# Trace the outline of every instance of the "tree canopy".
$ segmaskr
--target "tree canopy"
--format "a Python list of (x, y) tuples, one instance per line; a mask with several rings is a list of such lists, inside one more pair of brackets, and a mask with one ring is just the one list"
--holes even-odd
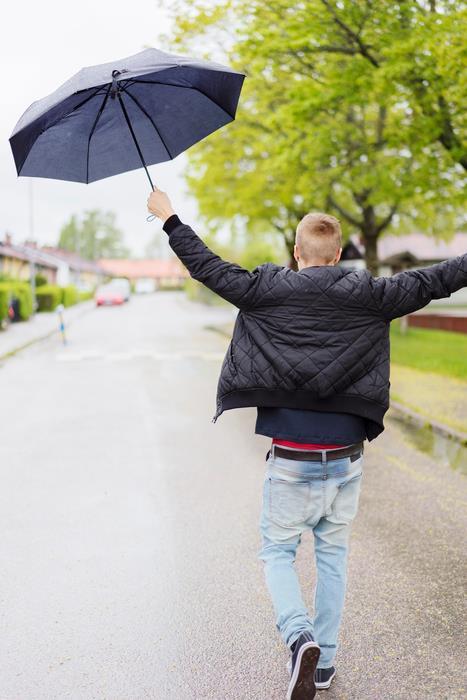
[(123, 244), (123, 234), (116, 224), (116, 217), (114, 212), (103, 212), (99, 210), (86, 211), (80, 220), (74, 213), (60, 231), (58, 246), (66, 250), (78, 253), (85, 259), (94, 260), (102, 258), (124, 258), (129, 256), (129, 251)]
[(463, 38), (467, 32), (467, 8), (455, 2), (343, 0), (303, 0), (293, 4), (285, 0), (220, 0), (216, 3), (199, 0), (179, 0), (170, 4), (175, 30), (175, 44), (182, 50), (212, 57), (213, 45), (221, 44), (218, 59), (247, 74), (235, 120), (190, 149), (187, 181), (198, 202), (201, 215), (217, 225), (241, 213), (248, 231), (271, 231), (271, 227), (283, 236), (291, 258), (297, 222), (310, 210), (324, 210), (339, 216), (346, 234), (357, 231), (365, 242), (367, 267), (377, 272), (377, 239), (385, 230), (417, 230), (447, 238), (460, 223), (467, 158), (463, 97), (466, 93), (465, 61), (466, 53)]

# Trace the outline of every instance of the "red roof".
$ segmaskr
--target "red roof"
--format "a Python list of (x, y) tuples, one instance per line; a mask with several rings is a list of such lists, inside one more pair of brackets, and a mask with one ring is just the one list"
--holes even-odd
[(130, 279), (147, 278), (151, 278), (156, 279), (174, 277), (182, 278), (190, 276), (188, 271), (178, 259), (174, 257), (167, 259), (103, 259), (99, 260), (99, 265), (110, 274), (119, 277), (126, 277)]

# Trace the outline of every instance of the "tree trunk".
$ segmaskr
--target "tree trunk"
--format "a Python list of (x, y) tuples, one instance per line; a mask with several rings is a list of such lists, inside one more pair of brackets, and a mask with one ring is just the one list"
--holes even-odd
[(288, 230), (284, 234), (284, 239), (285, 245), (289, 258), (287, 265), (290, 269), (297, 271), (298, 270), (298, 266), (297, 262), (294, 257), (295, 234), (291, 234)]
[(293, 253), (290, 257), (288, 265), (289, 268), (295, 271), (298, 271), (298, 264), (293, 255)]
[(365, 260), (366, 266), (368, 270), (373, 276), (377, 276), (379, 271), (377, 248), (377, 236), (374, 234), (370, 234), (363, 232), (363, 236), (365, 248)]

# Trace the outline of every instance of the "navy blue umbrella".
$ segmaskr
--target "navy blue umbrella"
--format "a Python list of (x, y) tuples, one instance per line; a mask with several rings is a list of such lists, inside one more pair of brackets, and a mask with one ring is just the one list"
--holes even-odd
[(151, 48), (131, 56), (101, 65), (83, 68), (51, 94), (33, 103), (20, 118), (9, 140), (19, 176), (30, 176), (88, 183), (121, 173), (144, 167), (152, 189), (154, 188), (147, 166), (172, 159), (217, 129), (234, 120), (238, 102), (245, 75), (220, 64), (171, 54)]

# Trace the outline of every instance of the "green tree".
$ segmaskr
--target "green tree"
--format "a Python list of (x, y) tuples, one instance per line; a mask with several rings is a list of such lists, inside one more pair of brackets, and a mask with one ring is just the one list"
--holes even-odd
[(297, 223), (304, 214), (315, 209), (332, 211), (343, 221), (345, 233), (360, 232), (365, 243), (367, 268), (377, 273), (377, 240), (384, 231), (412, 227), (448, 239), (460, 221), (465, 154), (465, 113), (461, 104), (466, 85), (460, 69), (465, 55), (462, 37), (466, 32), (466, 12), (453, 2), (370, 2), (366, 0), (305, 0), (301, 2), (250, 0), (221, 0), (215, 5), (198, 0), (171, 2), (176, 44), (183, 50), (196, 50), (203, 43), (209, 47), (219, 34), (225, 61), (247, 75), (235, 121), (190, 149), (187, 181), (198, 202), (200, 215), (217, 226), (240, 213), (250, 234), (257, 226), (277, 231), (284, 239), (291, 261)]
[(81, 220), (73, 213), (68, 222), (61, 228), (58, 246), (66, 250), (78, 253), (84, 258), (91, 260), (96, 260), (100, 258), (124, 258), (129, 256), (129, 249), (123, 245), (123, 232), (117, 227), (115, 212), (102, 212), (98, 210), (85, 211)]

